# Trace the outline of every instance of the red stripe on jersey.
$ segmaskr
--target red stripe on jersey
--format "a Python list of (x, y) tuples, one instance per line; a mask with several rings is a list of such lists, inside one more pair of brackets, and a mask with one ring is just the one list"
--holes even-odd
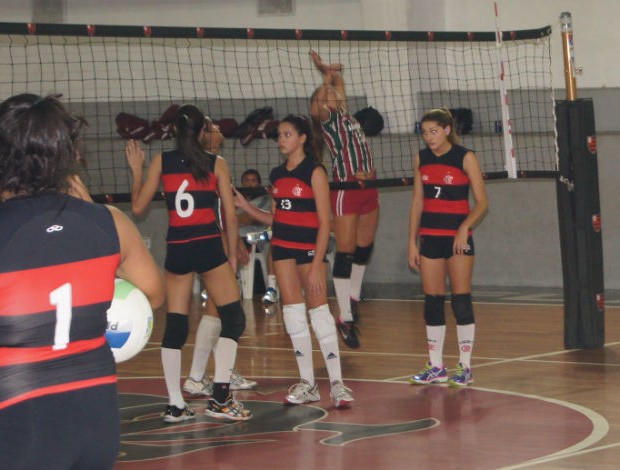
[(208, 179), (202, 179), (198, 181), (189, 173), (167, 173), (162, 176), (163, 187), (165, 192), (176, 193), (185, 180), (190, 184), (185, 191), (215, 191), (216, 187), (216, 179), (214, 174), (212, 171), (209, 175)]
[(34, 390), (11, 398), (0, 403), (0, 410), (24, 401), (27, 400), (43, 396), (86, 388), (109, 384), (113, 384), (117, 382), (117, 375), (111, 375), (109, 376), (101, 377), (74, 382), (55, 385)]
[(280, 178), (276, 181), (273, 193), (273, 196), (278, 199), (285, 198), (306, 199), (310, 199), (314, 198), (314, 194), (311, 186), (310, 186), (299, 179), (292, 176), (290, 177), (284, 177)]
[[(54, 308), (50, 301), (49, 294), (65, 284), (72, 284), (72, 294), (71, 305), (76, 307), (110, 301), (113, 297), (114, 291), (114, 274), (120, 262), (120, 255), (117, 253), (112, 255), (58, 265), (4, 273), (0, 273), (0, 292), (4, 293), (0, 301), (0, 316), (6, 316), (47, 312)], [(20, 294), (24, 289), (13, 289), (15, 285), (28, 285), (33, 295), (25, 296)]]
[(421, 167), (420, 171), (422, 178), (424, 184), (441, 185), (465, 185), (469, 184), (469, 179), (466, 173), (460, 169), (454, 166), (437, 163), (426, 164)]
[(169, 210), (169, 225), (172, 227), (177, 227), (207, 224), (214, 223), (216, 219), (215, 211), (211, 208), (207, 208), (203, 209), (194, 209), (189, 217), (181, 217), (176, 210)]
[(452, 201), (448, 200), (425, 198), (423, 208), (424, 212), (440, 213), (463, 214), (468, 214), (470, 210), (469, 201), (467, 200), (458, 200)]
[[(437, 236), (452, 237), (456, 235), (457, 231), (450, 229), (445, 229), (427, 228), (421, 227), (419, 230), (419, 235)], [(471, 230), (470, 233), (471, 235)]]
[(318, 228), (319, 224), (318, 217), (316, 212), (298, 212), (292, 211), (276, 210), (273, 222), (303, 227)]
[(279, 239), (272, 239), (271, 244), (275, 246), (279, 246), (284, 248), (304, 250), (312, 250), (316, 249), (316, 245), (313, 243), (305, 243), (290, 241)]
[(188, 243), (194, 241), (205, 239), (220, 237), (222, 235), (219, 233), (218, 233), (206, 236), (201, 236), (187, 239), (179, 240), (169, 240), (168, 239), (167, 244), (179, 244)]
[(51, 346), (23, 348), (8, 347), (0, 348), (0, 367), (51, 360), (63, 357), (86, 352), (97, 349), (106, 343), (106, 338), (103, 336), (94, 339), (74, 341), (68, 344), (66, 348), (57, 350), (53, 350)]

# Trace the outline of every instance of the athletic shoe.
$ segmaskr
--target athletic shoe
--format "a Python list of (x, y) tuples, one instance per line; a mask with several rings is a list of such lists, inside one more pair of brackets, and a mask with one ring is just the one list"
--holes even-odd
[(356, 300), (352, 298), (350, 298), (350, 303), (351, 311), (353, 319), (353, 322), (358, 323), (359, 321), (359, 310), (358, 306), (359, 304), (359, 300)]
[(209, 397), (213, 395), (213, 381), (207, 378), (199, 381), (188, 377), (185, 382), (182, 388), (185, 392), (195, 396), (197, 395), (201, 395)]
[(213, 398), (209, 399), (207, 406), (205, 410), (205, 414), (213, 418), (234, 421), (242, 421), (249, 420), (252, 416), (252, 411), (245, 409), (243, 404), (237, 401), (233, 394), (229, 394), (226, 402), (220, 403)]
[(307, 381), (302, 379), (299, 383), (294, 385), (289, 388), (288, 393), (284, 400), (285, 404), (297, 405), (312, 402), (320, 401), (320, 393), (317, 384), (311, 386)]
[(342, 321), (338, 320), (337, 323), (338, 329), (341, 335), (344, 342), (347, 346), (351, 348), (356, 349), (360, 347), (360, 345), (358, 337), (357, 328), (354, 321)]
[(264, 305), (268, 305), (275, 304), (278, 300), (278, 294), (275, 288), (271, 287), (269, 287), (262, 298), (262, 302)]
[(447, 371), (445, 367), (440, 368), (432, 367), (429, 361), (425, 366), (423, 370), (409, 379), (410, 383), (415, 384), (423, 384), (444, 383), (448, 380)]
[(352, 391), (341, 382), (343, 381), (337, 381), (332, 384), (330, 393), (331, 397), (334, 401), (336, 408), (348, 408), (354, 399), (352, 395)]
[(184, 408), (179, 408), (173, 405), (167, 405), (165, 411), (163, 415), (163, 420), (168, 423), (176, 423), (184, 421), (195, 418), (195, 412), (186, 404)]
[(466, 367), (460, 362), (457, 365), (455, 374), (450, 377), (448, 381), (449, 386), (454, 387), (463, 387), (473, 383), (473, 375), (471, 369)]
[(236, 369), (231, 369), (230, 388), (231, 391), (242, 390), (247, 390), (254, 389), (257, 385), (256, 381), (249, 380), (241, 375)]

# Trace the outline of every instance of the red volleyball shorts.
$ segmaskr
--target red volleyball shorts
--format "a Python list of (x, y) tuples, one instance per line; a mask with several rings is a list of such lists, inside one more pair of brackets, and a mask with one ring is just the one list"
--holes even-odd
[(368, 214), (379, 207), (378, 196), (378, 192), (377, 188), (370, 188), (366, 189), (334, 190), (330, 192), (332, 212), (334, 216), (340, 216), (353, 214), (358, 215)]

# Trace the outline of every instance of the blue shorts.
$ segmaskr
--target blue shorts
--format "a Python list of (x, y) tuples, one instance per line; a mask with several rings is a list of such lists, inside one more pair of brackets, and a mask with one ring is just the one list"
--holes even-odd
[[(427, 236), (420, 236), (420, 255), (430, 259), (448, 259), (454, 255), (453, 248), (454, 237), (448, 236)], [(468, 256), (472, 256), (475, 254), (473, 238), (469, 235), (467, 242), (470, 247), (468, 251), (465, 251), (461, 254)]]
[(165, 262), (165, 269), (171, 273), (181, 275), (194, 272), (200, 274), (216, 268), (229, 261), (225, 253), (221, 237), (216, 237), (196, 240), (184, 243), (168, 243)]

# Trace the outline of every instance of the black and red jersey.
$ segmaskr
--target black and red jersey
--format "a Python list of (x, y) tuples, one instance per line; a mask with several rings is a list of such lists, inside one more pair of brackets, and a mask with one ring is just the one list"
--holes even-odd
[(169, 225), (167, 237), (167, 243), (184, 243), (199, 239), (216, 237), (220, 235), (215, 208), (217, 203), (217, 180), (214, 172), (216, 155), (207, 153), (210, 163), (211, 171), (207, 179), (197, 181), (191, 173), (189, 166), (180, 153), (176, 151), (162, 153), (162, 183), (169, 216)]
[(115, 382), (116, 374), (114, 359), (104, 336), (107, 323), (106, 313), (113, 299), (115, 274), (120, 261), (118, 234), (111, 213), (107, 208), (62, 194), (48, 193), (42, 195), (12, 198), (0, 204), (0, 320), (0, 409), (31, 398)]
[(463, 168), (464, 158), (469, 149), (459, 145), (453, 145), (448, 152), (440, 156), (434, 155), (430, 149), (426, 148), (419, 152), (419, 171), (421, 176), (424, 194), (423, 209), (419, 231), (419, 235), (444, 236), (455, 236), (458, 229), (470, 212), (469, 195), (470, 181)]
[(306, 157), (297, 167), (290, 171), (286, 167), (285, 163), (273, 169), (270, 175), (272, 186), (272, 196), (275, 202), (275, 211), (272, 228), (272, 238), (271, 243), (275, 246), (305, 250), (315, 250), (319, 224), (314, 194), (311, 183), (312, 175), (315, 168), (319, 167), (325, 171), (323, 166), (310, 157)]

